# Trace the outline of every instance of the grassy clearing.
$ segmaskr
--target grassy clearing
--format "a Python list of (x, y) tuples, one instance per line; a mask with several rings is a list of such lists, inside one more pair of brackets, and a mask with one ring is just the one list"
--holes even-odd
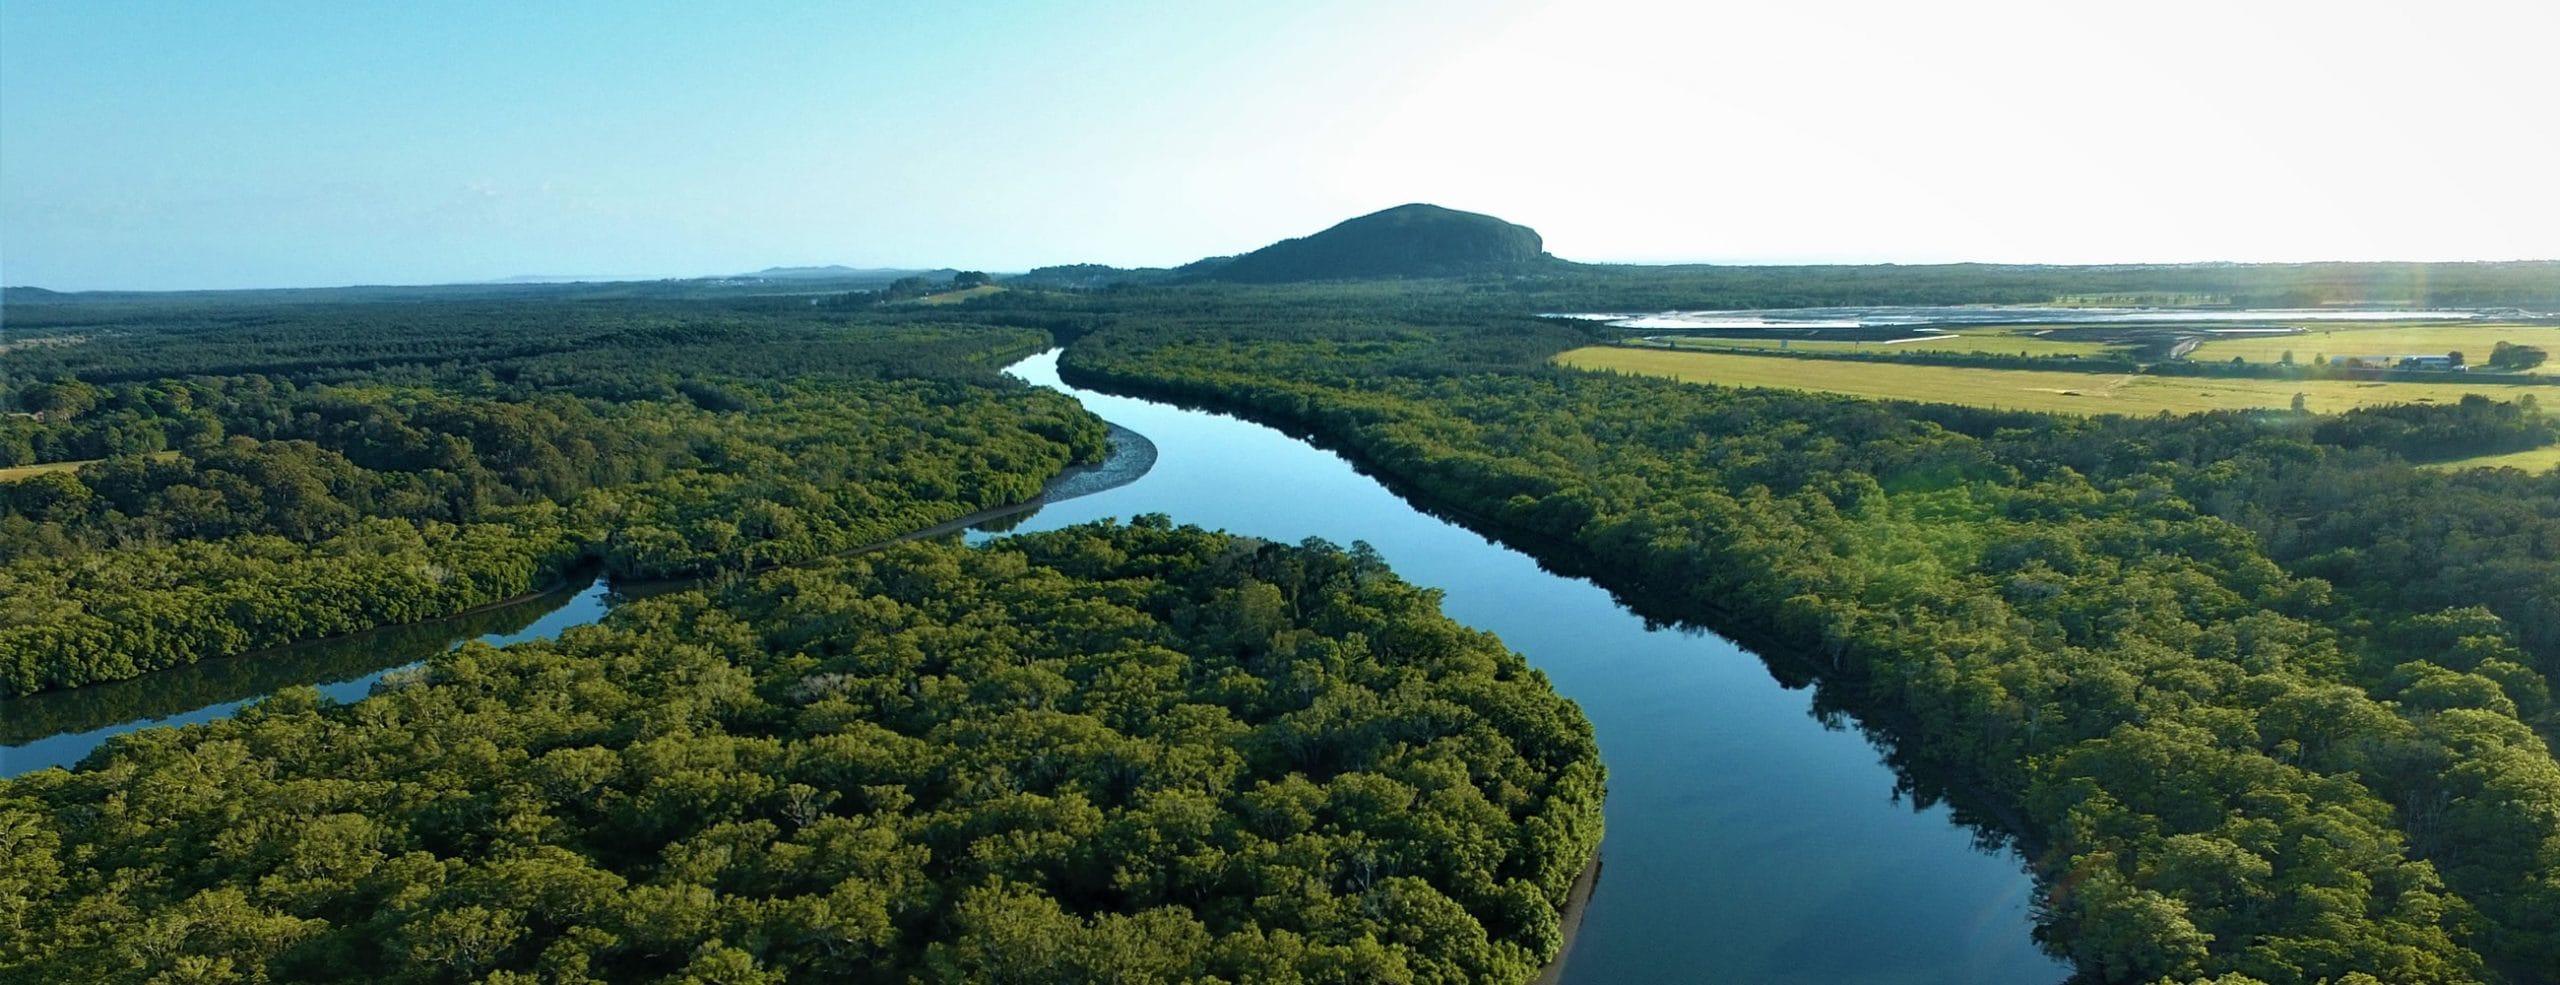
[[(2430, 354), (2460, 351), (2473, 366), (2484, 365), (2495, 344), (2500, 341), (2539, 347), (2560, 353), (2560, 326), (2447, 324), (2439, 325), (2388, 324), (2377, 326), (2304, 325), (2305, 333), (2297, 335), (2239, 337), (2213, 340), (2202, 344), (2188, 357), (2196, 361), (2226, 361), (2236, 357), (2251, 362), (2276, 363), (2289, 350), (2297, 362), (2308, 363), (2322, 357)], [(2560, 373), (2560, 365), (2546, 364), (2535, 373)]]
[[(74, 471), (83, 466), (95, 463), (101, 459), (89, 459), (0, 468), (0, 483), (10, 482), (44, 473)], [(180, 454), (176, 451), (153, 452), (149, 457), (156, 460), (166, 461), (175, 459)]]
[(1003, 291), (1004, 287), (997, 285), (981, 285), (974, 287), (930, 295), (915, 299), (915, 303), (926, 305), (948, 305)]
[(2473, 391), (2496, 400), (2514, 400), (2543, 388), (2333, 380), (2208, 379), (1908, 365), (1590, 346), (1561, 354), (1559, 363), (1577, 368), (1659, 376), (1714, 384), (1811, 390), (1882, 399), (1897, 399), (2055, 413), (2140, 415), (2235, 409), (2279, 409), (2288, 407), (2296, 393), (2304, 394), (2308, 410), (2326, 413), (2389, 403), (2450, 403)]
[(41, 347), (78, 345), (87, 341), (88, 337), (84, 335), (61, 335), (19, 339), (14, 341), (0, 342), (0, 353)]
[(0, 467), (0, 483), (12, 482), (37, 475), (53, 472), (65, 472), (72, 471), (98, 460), (82, 460), (9, 467)]
[(2476, 468), (2514, 468), (2533, 473), (2547, 472), (2560, 464), (2560, 444), (2537, 449), (2428, 464), (2420, 467), (2443, 471)]
[[(1967, 328), (1940, 336), (1923, 337), (1922, 333), (1910, 333), (1914, 341), (1870, 342), (1795, 339), (1786, 341), (1783, 347), (1792, 350), (1890, 353), (1913, 352), (1978, 353), (2033, 356), (2070, 355), (2097, 357), (2109, 355), (2112, 347), (2104, 343), (2047, 338), (2036, 334), (2043, 329), (2035, 327), (2003, 327), (1999, 328)], [(1776, 338), (1673, 337), (1663, 339), (1676, 347), (1702, 349), (1781, 350), (1782, 342)]]

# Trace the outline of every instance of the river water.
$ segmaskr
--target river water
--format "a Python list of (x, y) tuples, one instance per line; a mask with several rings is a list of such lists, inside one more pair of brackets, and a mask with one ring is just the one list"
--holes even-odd
[[(2070, 973), (2028, 941), (2033, 885), (2013, 853), (1978, 848), (1976, 834), (1939, 807), (1919, 809), (1895, 795), (1896, 777), (1865, 737), (1818, 722), (1807, 691), (1781, 688), (1754, 655), (1710, 633), (1653, 628), (1590, 582), (1546, 572), (1532, 558), (1414, 508), (1337, 456), (1270, 429), (1228, 417), (1068, 387), (1057, 378), (1055, 351), (1015, 364), (1010, 373), (1075, 397), (1095, 413), (1154, 441), (1155, 466), (1135, 482), (1056, 502), (998, 524), (1015, 532), (1160, 511), (1181, 522), (1284, 541), (1370, 542), (1404, 579), (1445, 590), (1444, 611), (1465, 624), (1492, 631), (1542, 669), (1592, 719), (1610, 774), (1604, 865), (1560, 979), (1565, 983), (1702, 982), (1905, 985), (2054, 985)], [(221, 702), (174, 712), (137, 696), (169, 688), (160, 675), (111, 687), (137, 688), (124, 702), (46, 716), (82, 727), (42, 738), (23, 701), (1, 704), (0, 776), (72, 762), (114, 733), (231, 715), (248, 696), (295, 683), (340, 682), (323, 690), (351, 700), (380, 672), (474, 635), (496, 642), (543, 636), (601, 617), (613, 596), (591, 585), (503, 612), (502, 626), (454, 626), (407, 645), (432, 648), (347, 672), (343, 659), (298, 680), (231, 682)], [(93, 721), (121, 706), (146, 710), (112, 722)]]
[(602, 579), (588, 578), (530, 599), (459, 616), (393, 627), (256, 654), (204, 661), (133, 679), (0, 701), (0, 778), (55, 766), (69, 767), (114, 736), (147, 727), (194, 724), (230, 717), (253, 700), (289, 686), (312, 685), (324, 695), (344, 702), (362, 699), (383, 675), (473, 639), (496, 645), (552, 637), (563, 630), (603, 618), (613, 598)]
[(1870, 743), (1853, 731), (1829, 731), (1810, 714), (1810, 691), (1781, 689), (1756, 656), (1715, 635), (1652, 628), (1594, 584), (1544, 571), (1532, 558), (1418, 510), (1337, 456), (1276, 431), (1233, 418), (1069, 387), (1058, 379), (1054, 352), (1016, 364), (1013, 374), (1078, 398), (1092, 412), (1155, 440), (1156, 469), (1133, 485), (1046, 508), (1014, 529), (1033, 530), (1160, 511), (1183, 523), (1292, 542), (1311, 537), (1372, 544), (1403, 579), (1445, 590), (1443, 610), (1462, 623), (1493, 632), (1543, 670), (1592, 719), (1610, 776), (1603, 869), (1562, 976), (1565, 983), (1691, 982), (2051, 985), (2070, 973), (2029, 941), (2032, 884), (2014, 854), (1977, 851), (1973, 831), (1952, 821), (1944, 807), (1916, 810), (1893, 796), (1897, 779)]
[[(598, 621), (621, 601), (685, 589), (697, 583), (677, 580), (613, 585), (591, 574), (535, 596), (453, 616), (165, 669), (140, 678), (0, 700), (0, 779), (50, 767), (70, 767), (115, 736), (150, 727), (196, 724), (230, 717), (255, 700), (289, 686), (308, 685), (329, 698), (348, 703), (363, 698), (386, 675), (473, 640), (494, 646), (552, 637), (569, 628)], [(1144, 476), (1155, 462), (1155, 448), (1146, 437), (1113, 424), (1110, 436), (1112, 452), (1105, 462), (1071, 469), (1054, 478), (1032, 504), (997, 508), (895, 538), (891, 542), (939, 536), (980, 525), (1002, 525), (1038, 507), (1126, 485)]]

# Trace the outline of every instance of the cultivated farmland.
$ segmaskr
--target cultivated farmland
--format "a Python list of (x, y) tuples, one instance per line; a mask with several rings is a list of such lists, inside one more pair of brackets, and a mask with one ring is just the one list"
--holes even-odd
[(1575, 349), (1558, 356), (1559, 363), (1575, 368), (1669, 377), (1691, 382), (1809, 390), (1878, 399), (1895, 399), (2057, 413), (2143, 415), (2237, 409), (2280, 409), (2289, 407), (2296, 393), (2304, 395), (2306, 410), (2325, 413), (2393, 403), (2450, 403), (2474, 392), (2502, 401), (2542, 392), (2542, 387), (2330, 380), (2224, 379), (1953, 367), (1674, 351), (1603, 346)]

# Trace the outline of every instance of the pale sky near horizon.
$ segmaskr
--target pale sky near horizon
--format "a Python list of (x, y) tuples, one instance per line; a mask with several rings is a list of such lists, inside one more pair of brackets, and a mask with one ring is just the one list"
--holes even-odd
[(1537, 228), (1557, 256), (1599, 262), (2110, 262), (2560, 258), (2560, 79), (2549, 63), (2560, 15), (2531, 2), (1889, 2), (1644, 3), (1609, 0), (759, 4), (557, 3), (102, 3), (12, 0), (0, 6), (0, 283), (66, 289), (163, 289), (478, 281), (518, 275), (695, 276), (814, 264), (1019, 270), (1071, 261), (1163, 266), (1248, 249), (1411, 200), (1492, 214)]

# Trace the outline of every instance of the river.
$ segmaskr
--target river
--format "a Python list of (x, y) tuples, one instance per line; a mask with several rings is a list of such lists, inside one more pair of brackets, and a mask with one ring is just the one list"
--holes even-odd
[[(494, 646), (552, 637), (569, 628), (596, 622), (620, 602), (693, 587), (697, 580), (611, 584), (591, 574), (538, 594), (451, 616), (169, 668), (137, 678), (0, 700), (0, 779), (55, 766), (68, 768), (115, 736), (150, 727), (196, 724), (230, 717), (255, 700), (290, 686), (309, 685), (326, 697), (348, 703), (365, 697), (383, 676), (473, 640)], [(1142, 478), (1155, 463), (1155, 446), (1144, 436), (1113, 424), (1110, 430), (1111, 454), (1101, 463), (1073, 468), (1053, 478), (1035, 501), (987, 510), (858, 549), (855, 553), (891, 543), (938, 536), (976, 527), (1002, 527), (1042, 506), (1116, 488)]]
[(55, 766), (69, 767), (114, 736), (147, 727), (195, 724), (229, 717), (254, 700), (288, 686), (308, 685), (341, 702), (361, 699), (384, 674), (473, 639), (496, 645), (554, 636), (562, 630), (602, 618), (613, 599), (604, 580), (589, 577), (530, 598), (447, 618), (391, 627), (259, 653), (203, 661), (126, 680), (0, 701), (0, 778)]
[(1055, 352), (1017, 363), (1014, 375), (1077, 397), (1090, 411), (1155, 440), (1157, 467), (1136, 484), (1043, 509), (1015, 530), (1047, 529), (1096, 519), (1162, 511), (1180, 522), (1291, 542), (1315, 535), (1342, 545), (1367, 540), (1404, 579), (1444, 590), (1443, 610), (1462, 623), (1494, 632), (1545, 672), (1591, 718), (1610, 773), (1602, 872), (1560, 980), (1569, 983), (1709, 981), (1897, 985), (2053, 985), (2071, 971), (2029, 942), (2031, 882), (2014, 854), (1977, 851), (1975, 834), (1939, 807), (1919, 811), (1893, 796), (1897, 779), (1864, 736), (1828, 729), (1812, 715), (1810, 691), (1782, 689), (1755, 655), (1715, 635), (1654, 628), (1590, 582), (1546, 572), (1532, 558), (1412, 506), (1338, 456), (1271, 429), (1233, 418), (1069, 387), (1058, 380)]
[[(1372, 543), (1403, 578), (1444, 590), (1444, 610), (1458, 621), (1496, 633), (1538, 667), (1592, 719), (1611, 776), (1602, 869), (1560, 977), (1566, 983), (1705, 981), (1895, 985), (2054, 985), (2070, 973), (2028, 940), (2033, 885), (2013, 852), (1978, 848), (1977, 834), (1940, 807), (1918, 809), (1895, 794), (1897, 777), (1863, 735), (1827, 726), (1812, 713), (1810, 691), (1782, 688), (1753, 654), (1713, 634), (1651, 627), (1592, 583), (1544, 571), (1533, 558), (1414, 508), (1339, 457), (1271, 429), (1228, 417), (1068, 387), (1057, 378), (1055, 351), (1015, 364), (1010, 373), (1077, 398), (1091, 411), (1154, 441), (1155, 466), (1136, 482), (1079, 495), (994, 524), (1018, 532), (1160, 511), (1180, 522), (1290, 542), (1310, 537)], [(600, 616), (610, 596), (591, 586), (499, 638), (545, 635)], [(20, 766), (34, 745), (6, 749), (8, 774), (74, 760), (105, 735), (154, 723), (140, 720), (90, 730), (86, 744), (59, 735), (42, 763)]]

